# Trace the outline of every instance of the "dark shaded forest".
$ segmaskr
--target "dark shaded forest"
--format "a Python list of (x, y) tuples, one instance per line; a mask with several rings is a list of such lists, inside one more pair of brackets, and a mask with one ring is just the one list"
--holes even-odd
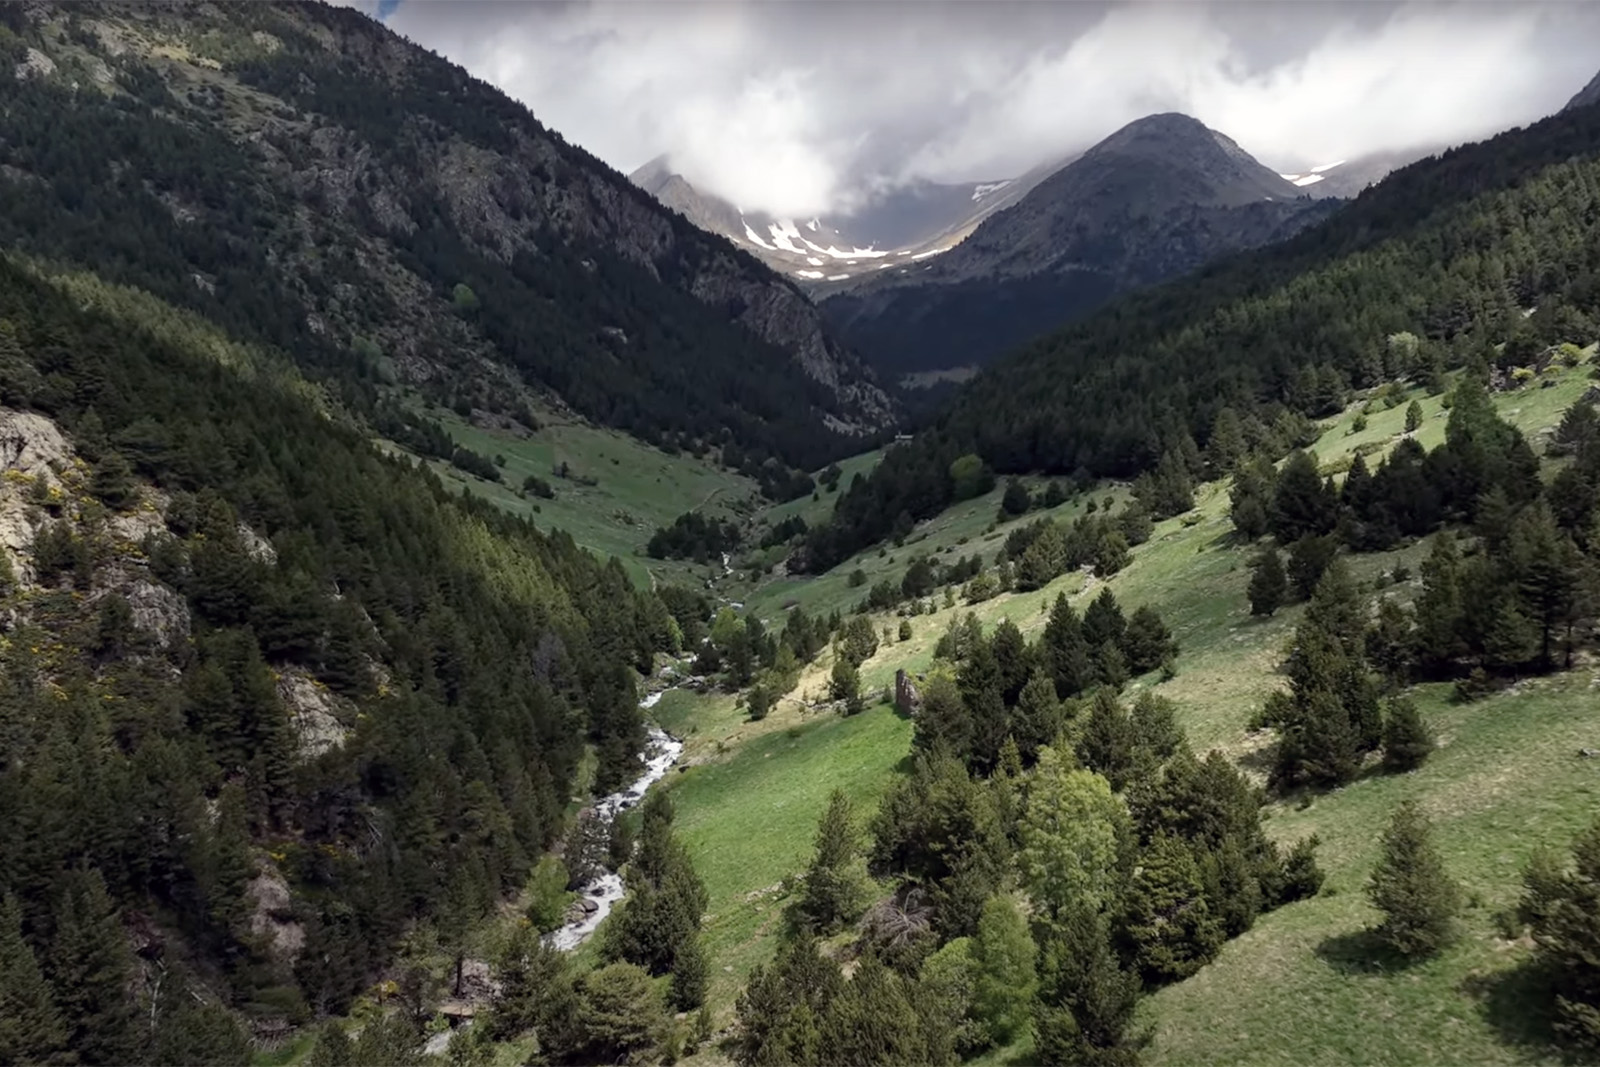
[[(88, 1062), (213, 1062), (238, 1058), (241, 1038), (228, 1012), (295, 1023), (344, 1008), (390, 958), (405, 924), (430, 917), (453, 953), (472, 922), (525, 880), (531, 862), (559, 835), (585, 744), (599, 753), (595, 789), (610, 789), (634, 775), (644, 734), (633, 680), (657, 650), (674, 648), (676, 628), (660, 600), (637, 592), (621, 567), (446, 489), (422, 468), (378, 452), (360, 431), (272, 379), (219, 364), (207, 325), (174, 312), (131, 318), (110, 293), (69, 296), (10, 263), (0, 264), (0, 400), (45, 414), (73, 435), (80, 461), (32, 484), (32, 576), (5, 574), (6, 633), (0, 656), (0, 889), (10, 946), (21, 944), (37, 966), (6, 974), (32, 991), (25, 1061), (51, 1061), (71, 1049)], [(335, 708), (336, 739), (308, 751), (280, 680), (305, 676)], [(137, 544), (117, 534), (119, 517), (151, 513), (155, 522)], [(305, 938), (291, 965), (272, 946), (274, 925)], [(164, 589), (173, 593), (163, 636), (143, 608)], [(262, 912), (261, 878), (293, 891)], [(189, 996), (190, 988), (223, 991), (224, 1001)]]

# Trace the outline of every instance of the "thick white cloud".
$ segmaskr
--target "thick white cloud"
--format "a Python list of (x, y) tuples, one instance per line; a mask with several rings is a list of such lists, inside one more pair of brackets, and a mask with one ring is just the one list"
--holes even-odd
[(1129, 121), (1154, 111), (1181, 110), (1226, 133), (1267, 164), (1292, 169), (1375, 151), (1457, 143), (1536, 119), (1560, 107), (1600, 65), (1600, 5), (1573, 3), (1338, 4), (1304, 0), (1169, 5), (963, 0), (708, 0), (593, 0), (520, 4), (463, 0), (405, 0), (386, 19), (392, 28), (462, 64), (527, 104), (540, 119), (624, 171), (664, 152), (691, 182), (748, 208), (801, 216), (845, 209), (889, 185), (914, 179), (965, 180), (1004, 177), (1085, 147)]

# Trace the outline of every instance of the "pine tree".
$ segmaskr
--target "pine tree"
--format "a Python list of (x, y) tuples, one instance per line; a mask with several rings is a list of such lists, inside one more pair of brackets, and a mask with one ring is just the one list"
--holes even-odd
[(1320, 536), (1333, 528), (1336, 517), (1336, 501), (1328, 492), (1318, 471), (1315, 458), (1302, 449), (1291, 453), (1277, 477), (1269, 510), (1271, 530), (1281, 544), (1288, 545), (1310, 536)]
[(1090, 648), (1097, 649), (1107, 642), (1119, 645), (1123, 642), (1127, 624), (1120, 606), (1110, 588), (1106, 586), (1090, 604), (1083, 617), (1082, 628), (1083, 637)]
[(1288, 592), (1288, 584), (1282, 561), (1276, 548), (1269, 545), (1253, 558), (1248, 593), (1252, 615), (1271, 616), (1282, 604)]
[(863, 710), (863, 702), (859, 672), (846, 658), (840, 657), (835, 660), (830, 676), (829, 689), (830, 700), (842, 702), (845, 715), (854, 715)]
[(1076, 753), (1084, 767), (1107, 777), (1114, 791), (1121, 791), (1133, 766), (1133, 752), (1136, 740), (1130, 716), (1111, 688), (1102, 686), (1093, 697)]
[(1453, 536), (1448, 531), (1439, 534), (1434, 540), (1429, 556), (1420, 566), (1423, 588), (1415, 603), (1417, 650), (1425, 665), (1441, 669), (1466, 652), (1462, 636), (1463, 614), (1461, 595), (1461, 561)]
[(1162, 984), (1188, 977), (1210, 960), (1221, 947), (1225, 936), (1221, 919), (1212, 913), (1193, 851), (1186, 842), (1160, 832), (1140, 854), (1138, 867), (1122, 899), (1117, 938), (1127, 946), (1122, 956), (1133, 961), (1147, 984)]
[(1036, 947), (1024, 918), (1013, 901), (998, 894), (985, 903), (976, 936), (971, 940), (971, 954), (975, 970), (973, 1013), (985, 1028), (990, 1044), (1002, 1046), (1010, 1043), (1028, 1024), (1035, 985), (1035, 967)]
[(1447, 872), (1433, 842), (1429, 821), (1411, 800), (1399, 805), (1382, 839), (1382, 854), (1368, 884), (1368, 897), (1385, 916), (1375, 932), (1383, 942), (1406, 957), (1433, 954), (1450, 943), (1454, 936), (1455, 918), (1460, 906), (1460, 890)]
[(1084, 691), (1092, 682), (1094, 668), (1089, 645), (1084, 635), (1082, 622), (1063, 593), (1056, 598), (1041, 638), (1043, 664), (1050, 674), (1055, 686), (1057, 696), (1064, 699)]
[(1012, 733), (1023, 764), (1031, 766), (1041, 747), (1053, 743), (1066, 721), (1063, 708), (1050, 677), (1042, 670), (1035, 670), (1019, 696), (1017, 704), (1010, 717)]
[(930, 1062), (918, 1014), (910, 999), (905, 980), (885, 964), (875, 953), (865, 955), (851, 980), (842, 986), (821, 1020), (821, 1046), (825, 1063), (912, 1065)]
[(1141, 605), (1129, 618), (1124, 634), (1122, 645), (1130, 673), (1135, 676), (1144, 674), (1174, 659), (1178, 652), (1178, 644), (1161, 616), (1150, 605)]
[(1246, 542), (1254, 542), (1270, 530), (1269, 510), (1277, 476), (1275, 468), (1263, 459), (1241, 463), (1233, 468), (1232, 484), (1230, 488), (1230, 519), (1239, 537)]
[(68, 1062), (65, 1028), (34, 954), (23, 936), (21, 910), (15, 897), (7, 895), (0, 903), (0, 1064), (44, 1064)]
[(804, 933), (780, 946), (776, 958), (768, 965), (757, 965), (735, 1004), (738, 1026), (732, 1058), (743, 1067), (813, 1067), (823, 1062), (820, 1023), (845, 983), (835, 963), (819, 955), (814, 937)]
[(1033, 1014), (1034, 1046), (1042, 1064), (1063, 1067), (1133, 1067), (1151, 1036), (1133, 1026), (1141, 989), (1137, 974), (1122, 967), (1110, 946), (1109, 931), (1103, 918), (1090, 907), (1076, 906), (1047, 927), (1041, 947), (1038, 990)]
[(1309, 599), (1328, 568), (1332, 564), (1338, 549), (1338, 538), (1332, 535), (1318, 536), (1309, 535), (1294, 542), (1289, 549), (1286, 571), (1293, 595), (1298, 600)]
[(674, 955), (668, 991), (668, 1000), (673, 1009), (680, 1012), (688, 1012), (704, 1006), (709, 979), (709, 966), (703, 945), (702, 935), (697, 931), (686, 939), (680, 942)]
[(1388, 702), (1384, 725), (1383, 747), (1385, 767), (1392, 771), (1405, 772), (1420, 766), (1432, 752), (1435, 746), (1435, 740), (1432, 732), (1417, 710), (1413, 701), (1405, 697), (1395, 697)]
[(824, 935), (831, 934), (859, 915), (864, 903), (864, 885), (853, 866), (859, 854), (857, 832), (853, 822), (851, 803), (847, 795), (837, 788), (831, 795), (819, 824), (815, 840), (815, 854), (805, 874), (796, 915), (804, 925)]
[(1518, 910), (1529, 924), (1537, 956), (1553, 979), (1558, 1033), (1588, 1051), (1600, 1050), (1600, 821), (1578, 834), (1572, 846), (1573, 864), (1569, 869), (1544, 849), (1535, 853), (1524, 873), (1524, 894)]
[(77, 869), (64, 876), (54, 914), (54, 935), (44, 961), (67, 1028), (69, 1045), (83, 1059), (93, 1063), (120, 1063), (129, 1061), (135, 1046), (133, 1007), (125, 993), (133, 971), (133, 956), (116, 915), (116, 909), (98, 870)]
[(1404, 432), (1408, 434), (1414, 433), (1421, 427), (1424, 417), (1420, 403), (1416, 400), (1412, 400), (1408, 406), (1405, 415)]
[(646, 1062), (654, 1057), (666, 1035), (666, 1019), (659, 996), (646, 971), (629, 963), (613, 963), (583, 975), (578, 981), (578, 995), (575, 1000), (576, 1011), (571, 1022), (572, 1046), (565, 1057), (569, 1062), (588, 1063)]

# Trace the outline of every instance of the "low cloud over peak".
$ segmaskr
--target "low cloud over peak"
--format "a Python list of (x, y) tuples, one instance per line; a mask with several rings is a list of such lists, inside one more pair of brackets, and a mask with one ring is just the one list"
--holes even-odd
[(1182, 111), (1225, 133), (1268, 165), (1295, 170), (1370, 152), (1462, 142), (1535, 120), (1560, 108), (1600, 64), (1600, 5), (1569, 3), (1327, 3), (1311, 0), (1171, 4), (1033, 2), (1029, 0), (778, 0), (580, 0), (523, 4), (469, 0), (385, 0), (387, 25), (462, 64), (528, 105), (541, 120), (625, 172), (662, 153), (694, 184), (748, 209), (803, 217), (848, 209), (888, 187), (916, 179), (948, 181), (1001, 178), (1086, 147), (1132, 119), (1160, 111)]

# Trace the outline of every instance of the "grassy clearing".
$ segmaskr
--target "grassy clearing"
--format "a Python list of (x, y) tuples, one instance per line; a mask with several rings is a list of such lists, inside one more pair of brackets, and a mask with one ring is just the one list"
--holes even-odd
[(704, 929), (708, 954), (714, 962), (709, 999), (719, 1025), (731, 1022), (733, 1002), (751, 968), (771, 957), (782, 919), (781, 879), (802, 870), (810, 857), (816, 825), (835, 787), (852, 797), (862, 818), (869, 814), (909, 749), (911, 724), (882, 705), (846, 719), (827, 714), (779, 728), (762, 723), (723, 757), (715, 754), (670, 779), (677, 833), (689, 849), (711, 898)]
[[(514, 514), (529, 518), (542, 529), (566, 531), (579, 544), (603, 555), (618, 557), (642, 586), (654, 579), (702, 584), (712, 569), (678, 561), (651, 560), (644, 555), (644, 547), (657, 527), (669, 525), (678, 514), (697, 508), (720, 517), (753, 512), (758, 489), (752, 480), (687, 454), (672, 456), (628, 436), (549, 411), (537, 412), (544, 425), (526, 438), (473, 425), (446, 408), (440, 408), (431, 413), (460, 445), (489, 457), (504, 456), (503, 485), (487, 482), (439, 460), (429, 464), (449, 484), (466, 487)], [(530, 474), (544, 479), (555, 488), (555, 498), (547, 500), (520, 493), (521, 485)], [(574, 475), (597, 479), (594, 487), (556, 477), (552, 471), (564, 461)]]
[[(1156, 994), (1146, 1006), (1145, 1017), (1156, 1027), (1152, 1063), (1526, 1063), (1558, 1060), (1540, 1036), (1538, 998), (1522, 969), (1529, 946), (1501, 938), (1493, 915), (1517, 899), (1522, 866), (1536, 843), (1563, 847), (1594, 815), (1600, 772), (1576, 751), (1600, 740), (1592, 670), (1522, 683), (1517, 691), (1464, 707), (1445, 703), (1446, 686), (1424, 687), (1416, 696), (1441, 735), (1442, 747), (1421, 770), (1402, 776), (1371, 776), (1313, 801), (1307, 809), (1275, 804), (1268, 827), (1282, 841), (1315, 832), (1322, 838), (1321, 861), (1330, 876), (1322, 896), (1270, 913), (1194, 978)], [(1465, 912), (1461, 942), (1434, 960), (1402, 968), (1375, 954), (1361, 932), (1377, 920), (1362, 891), (1378, 853), (1377, 840), (1397, 802), (1415, 797), (1434, 821), (1441, 851), (1475, 905)]]

